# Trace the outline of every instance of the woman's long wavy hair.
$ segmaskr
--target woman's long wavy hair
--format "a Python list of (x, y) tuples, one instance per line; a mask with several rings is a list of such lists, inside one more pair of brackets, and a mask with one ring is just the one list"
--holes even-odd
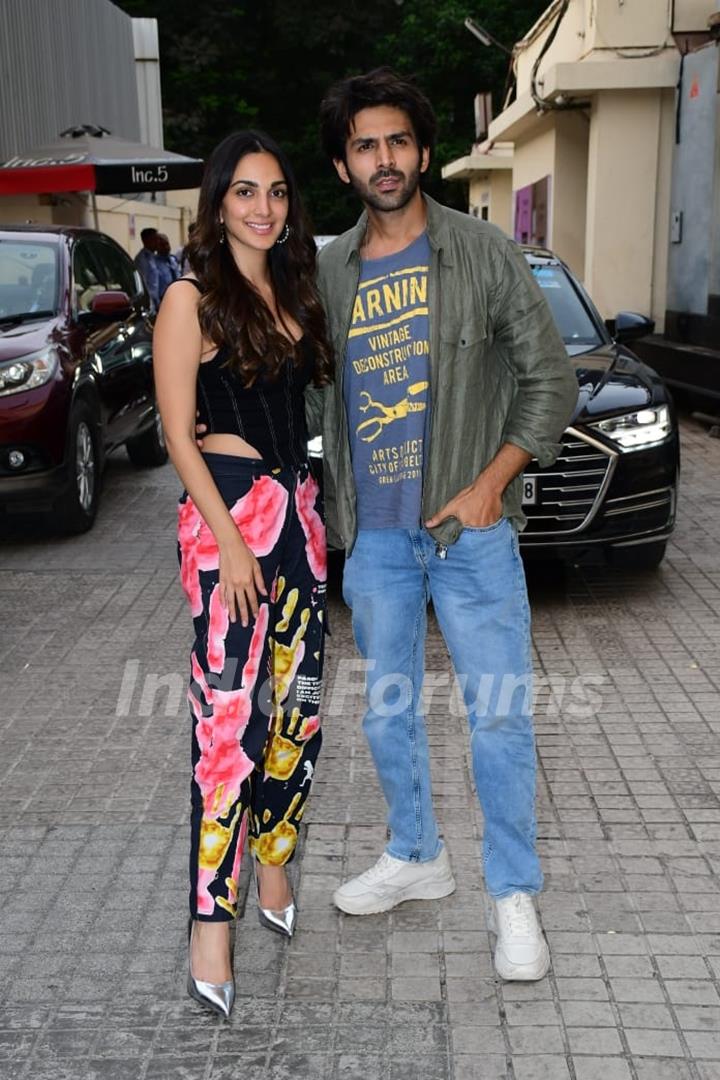
[(274, 245), (268, 252), (270, 278), (278, 310), (291, 316), (300, 326), (311, 346), (315, 359), (314, 385), (324, 385), (332, 381), (333, 364), (325, 317), (315, 283), (316, 248), (305, 214), (294, 175), (286, 155), (268, 135), (259, 131), (241, 131), (229, 135), (212, 152), (207, 162), (200, 191), (196, 226), (187, 247), (189, 263), (202, 288), (198, 319), (204, 336), (219, 347), (224, 346), (229, 354), (228, 365), (239, 374), (246, 386), (250, 386), (259, 378), (274, 380), (289, 357), (296, 363), (301, 363), (301, 350), (289, 345), (287, 336), (278, 330), (269, 307), (238, 267), (227, 242), (221, 242), (221, 205), (230, 186), (238, 161), (248, 154), (266, 152), (276, 158), (287, 185), (289, 237), (285, 243)]

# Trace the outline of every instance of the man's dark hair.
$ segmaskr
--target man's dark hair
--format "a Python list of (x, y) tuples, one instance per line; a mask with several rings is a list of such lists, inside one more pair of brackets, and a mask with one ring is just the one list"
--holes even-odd
[(141, 230), (141, 241), (144, 243), (156, 235), (158, 230), (153, 227), (146, 227)]
[(346, 160), (346, 141), (351, 132), (355, 115), (363, 109), (384, 106), (394, 107), (403, 111), (408, 115), (419, 147), (433, 152), (436, 136), (436, 118), (429, 100), (415, 84), (413, 80), (398, 74), (388, 67), (380, 67), (366, 74), (350, 77), (339, 82), (331, 87), (320, 106), (321, 138), (324, 151), (333, 160)]

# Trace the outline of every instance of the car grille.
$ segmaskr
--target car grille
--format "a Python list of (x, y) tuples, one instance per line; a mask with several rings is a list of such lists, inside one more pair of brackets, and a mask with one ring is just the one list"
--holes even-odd
[(577, 533), (583, 530), (591, 522), (600, 506), (616, 464), (617, 453), (587, 434), (574, 428), (568, 428), (563, 436), (561, 453), (556, 462), (548, 469), (541, 469), (534, 459), (525, 471), (525, 477), (536, 476), (536, 503), (522, 505), (528, 521), (523, 536), (524, 541), (536, 536)]

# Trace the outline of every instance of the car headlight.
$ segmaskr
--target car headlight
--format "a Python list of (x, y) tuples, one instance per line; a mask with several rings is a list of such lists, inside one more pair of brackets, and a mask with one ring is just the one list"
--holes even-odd
[(0, 365), (0, 396), (6, 396), (40, 386), (48, 382), (56, 373), (58, 364), (57, 355), (53, 349), (46, 349), (41, 352), (5, 362)]
[(592, 424), (591, 427), (601, 432), (618, 445), (622, 451), (646, 448), (661, 442), (671, 434), (672, 425), (668, 406), (664, 405), (656, 408), (648, 408), (614, 417)]

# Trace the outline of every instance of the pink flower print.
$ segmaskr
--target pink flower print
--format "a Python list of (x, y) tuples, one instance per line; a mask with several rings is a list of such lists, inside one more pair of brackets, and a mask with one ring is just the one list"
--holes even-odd
[(209, 603), (209, 622), (207, 646), (207, 660), (209, 670), (221, 674), (225, 664), (225, 639), (227, 635), (229, 626), (229, 611), (223, 604), (220, 597), (220, 586), (216, 585), (212, 591)]
[(320, 516), (315, 508), (315, 504), (319, 489), (316, 480), (309, 474), (305, 481), (298, 481), (295, 491), (295, 502), (297, 511), (306, 539), (306, 552), (309, 566), (316, 580), (322, 582), (326, 581), (327, 569), (326, 535), (324, 525)]
[(195, 542), (202, 520), (192, 500), (188, 497), (186, 501), (178, 505), (178, 540), (180, 549), (181, 561), (180, 571), (182, 587), (189, 601), (192, 617), (196, 617), (202, 613), (202, 597), (198, 569)]
[(253, 771), (254, 763), (243, 750), (241, 740), (251, 713), (253, 692), (257, 679), (269, 618), (268, 604), (261, 604), (252, 635), (247, 661), (243, 668), (240, 688), (229, 691), (214, 689), (212, 693), (213, 716), (199, 718), (196, 728), (196, 737), (200, 751), (200, 758), (195, 768), (195, 779), (201, 790), (203, 798), (204, 816), (213, 819), (227, 816), (240, 794), (242, 783)]
[(230, 512), (245, 542), (258, 558), (270, 553), (278, 542), (283, 529), (289, 496), (285, 487), (271, 476), (263, 475), (254, 480), (251, 490), (234, 504)]
[(197, 893), (197, 908), (198, 914), (205, 915), (212, 915), (214, 911), (215, 903), (209, 889), (215, 877), (215, 871), (213, 870), (200, 867), (198, 870)]
[(320, 727), (320, 719), (318, 715), (307, 717), (303, 720), (297, 737), (299, 741), (307, 741), (315, 734), (316, 734)]
[[(254, 479), (251, 489), (232, 506), (230, 513), (246, 543), (257, 557), (267, 555), (272, 551), (281, 535), (289, 496), (284, 486), (267, 474)], [(196, 617), (202, 613), (202, 596), (198, 572), (217, 570), (219, 566), (219, 550), (212, 532), (204, 521), (192, 500), (189, 496), (178, 508), (178, 538), (181, 556), (181, 578), (182, 586), (190, 604), (192, 616)]]

